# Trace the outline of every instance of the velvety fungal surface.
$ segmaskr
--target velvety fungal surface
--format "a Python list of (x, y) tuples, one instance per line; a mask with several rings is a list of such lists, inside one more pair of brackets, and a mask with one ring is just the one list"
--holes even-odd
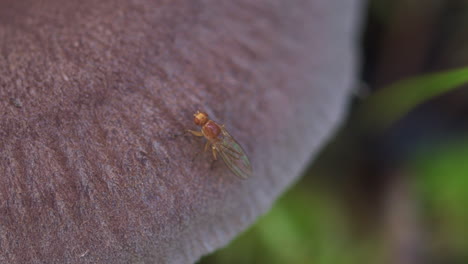
[[(51, 0), (0, 1), (0, 263), (192, 263), (200, 257), (227, 243), (270, 207), (279, 194), (298, 177), (306, 164), (330, 135), (340, 120), (350, 91), (354, 85), (356, 69), (356, 39), (361, 5), (359, 0), (198, 0), (67, 1)], [(251, 160), (254, 172), (250, 179), (243, 181), (235, 177), (221, 161), (214, 162), (210, 153), (198, 153), (204, 148), (204, 140), (185, 133), (185, 129), (196, 129), (192, 114), (197, 110), (206, 111), (213, 120), (225, 125), (229, 132), (241, 143)]]

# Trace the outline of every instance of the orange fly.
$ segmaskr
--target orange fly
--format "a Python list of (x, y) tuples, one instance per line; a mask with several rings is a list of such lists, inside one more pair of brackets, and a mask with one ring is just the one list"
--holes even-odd
[(187, 130), (193, 135), (206, 138), (205, 151), (211, 146), (213, 156), (216, 161), (217, 159), (217, 154), (222, 157), (225, 163), (234, 174), (244, 179), (250, 177), (252, 173), (252, 168), (249, 159), (240, 145), (226, 130), (223, 125), (219, 125), (214, 121), (209, 119), (208, 114), (198, 111), (194, 115), (194, 121), (196, 125), (201, 126), (201, 131)]

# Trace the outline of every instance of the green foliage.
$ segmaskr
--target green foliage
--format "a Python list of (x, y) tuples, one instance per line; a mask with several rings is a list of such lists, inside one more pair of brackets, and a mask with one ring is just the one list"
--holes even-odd
[(419, 152), (410, 163), (412, 169), (417, 176), (417, 186), (420, 193), (420, 197), (424, 204), (424, 208), (425, 218), (434, 230), (435, 241), (440, 244), (444, 244), (444, 247), (453, 249), (461, 252), (468, 249), (468, 231), (467, 227), (468, 219), (468, 211), (466, 207), (468, 203), (468, 139), (456, 139), (439, 146), (424, 149)]
[(419, 105), (435, 97), (459, 87), (468, 82), (468, 67), (416, 77), (400, 81), (383, 88), (379, 90), (368, 98), (364, 103), (358, 113), (366, 129), (383, 129), (387, 128), (406, 114)]

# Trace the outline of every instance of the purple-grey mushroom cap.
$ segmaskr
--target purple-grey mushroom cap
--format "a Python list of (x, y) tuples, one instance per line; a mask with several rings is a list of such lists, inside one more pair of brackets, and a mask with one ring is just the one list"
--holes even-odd
[[(363, 4), (358, 0), (249, 0), (113, 1), (5, 0), (0, 3), (0, 263), (190, 263), (226, 244), (268, 210), (279, 195), (298, 178), (308, 163), (332, 135), (343, 118), (357, 74), (357, 41)], [(221, 124), (241, 143), (253, 166), (253, 176), (246, 180), (237, 179), (220, 160), (214, 162), (210, 152), (203, 153), (204, 139), (185, 133), (186, 129), (196, 129), (192, 114), (197, 110), (206, 111), (212, 119)]]

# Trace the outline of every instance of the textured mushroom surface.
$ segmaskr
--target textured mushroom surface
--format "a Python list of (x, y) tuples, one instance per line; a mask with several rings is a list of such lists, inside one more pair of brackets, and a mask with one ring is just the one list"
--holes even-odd
[[(225, 245), (271, 206), (274, 201), (300, 174), (306, 164), (330, 136), (342, 118), (356, 74), (356, 43), (361, 5), (359, 0), (205, 0), (61, 1), (57, 0), (25, 1), (4, 0), (0, 2), (0, 263), (193, 263), (201, 256)], [(192, 115), (197, 110), (204, 110), (215, 120), (223, 124), (243, 146), (252, 161), (254, 175), (248, 180), (237, 179), (221, 161), (213, 161), (209, 153), (203, 153), (204, 140), (184, 133), (185, 129), (195, 129)]]

